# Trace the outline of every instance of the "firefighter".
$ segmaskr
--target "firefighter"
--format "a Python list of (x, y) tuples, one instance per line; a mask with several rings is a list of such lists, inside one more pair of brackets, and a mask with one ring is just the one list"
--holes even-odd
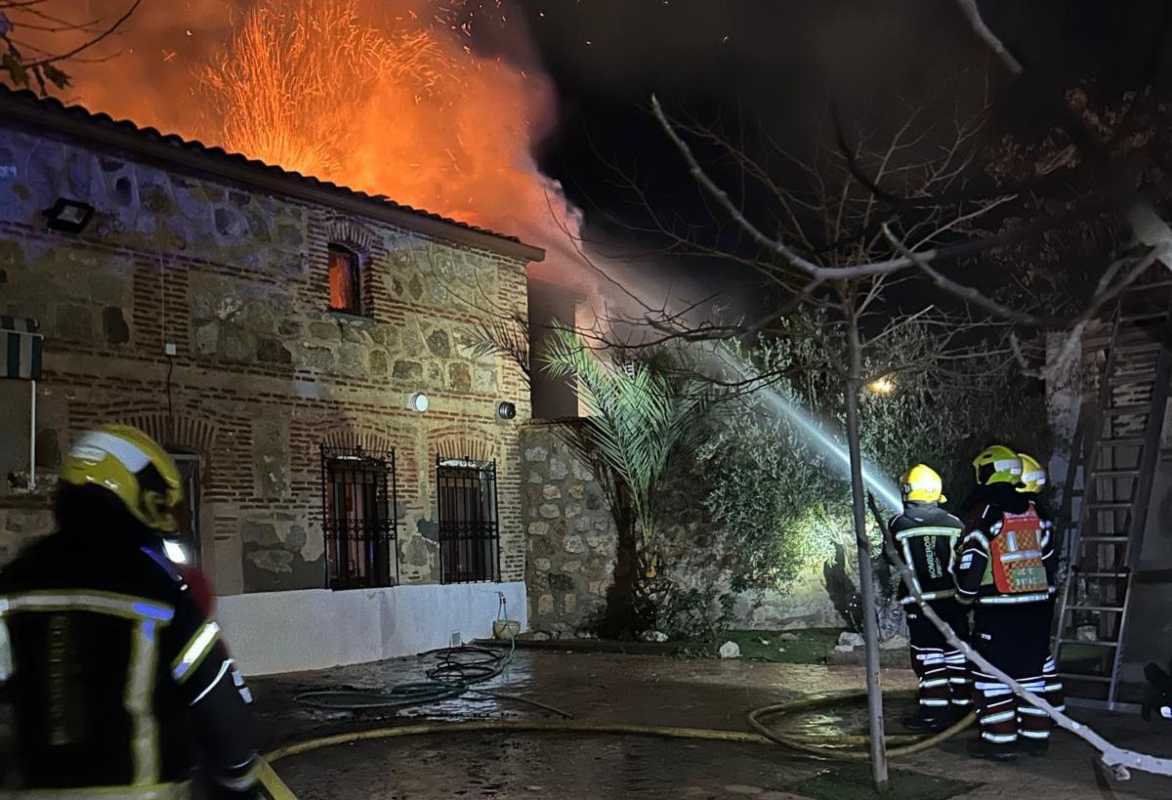
[(8, 631), (12, 669), (9, 681), (16, 735), (16, 772), (20, 789), (39, 797), (181, 798), (189, 796), (196, 746), (211, 798), (259, 798), (249, 692), (224, 645), (218, 626), (197, 603), (178, 568), (164, 555), (163, 538), (180, 533), (182, 512), (182, 484), (175, 463), (153, 439), (130, 426), (108, 425), (81, 435), (63, 461), (56, 499), (57, 531), (27, 548), (0, 573), (0, 619)]
[[(1043, 521), (1025, 494), (1018, 492), (1023, 463), (1015, 451), (1003, 445), (993, 445), (980, 452), (973, 462), (978, 487), (954, 568), (959, 601), (974, 604), (972, 644), (979, 654), (1036, 694), (1044, 695), (1046, 663), (1048, 659), (1052, 590), (1045, 565), (1050, 545), (1043, 547)], [(1020, 751), (1041, 755), (1047, 751), (1051, 725), (1047, 715), (1014, 695), (1008, 686), (997, 678), (974, 667), (974, 693), (980, 734), (970, 751), (976, 757), (1012, 761)]]
[[(1021, 484), (1016, 490), (1026, 497), (1037, 512), (1042, 524), (1040, 544), (1051, 594), (1048, 606), (1048, 616), (1053, 627), (1057, 593), (1057, 573), (1058, 557), (1056, 553), (1057, 544), (1051, 517), (1043, 505), (1041, 494), (1048, 480), (1047, 472), (1039, 460), (1023, 452), (1017, 453), (1022, 462)], [(1064, 687), (1058, 674), (1056, 659), (1051, 651), (1044, 665), (1045, 699), (1058, 710), (1065, 710), (1064, 697)]]
[[(896, 546), (913, 575), (917, 589), (931, 607), (962, 639), (966, 637), (968, 608), (957, 603), (951, 569), (955, 546), (963, 531), (963, 523), (938, 505), (944, 501), (941, 476), (929, 466), (918, 464), (901, 476), (904, 510), (889, 521), (889, 529)], [(898, 596), (907, 616), (912, 664), (918, 680), (918, 710), (903, 724), (914, 730), (941, 730), (968, 712), (972, 699), (964, 654), (950, 644), (924, 613), (905, 583), (901, 581)]]

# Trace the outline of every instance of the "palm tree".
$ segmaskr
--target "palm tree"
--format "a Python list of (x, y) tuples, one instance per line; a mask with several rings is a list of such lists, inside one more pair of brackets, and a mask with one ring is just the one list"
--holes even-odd
[[(547, 373), (556, 378), (574, 377), (588, 415), (562, 437), (582, 458), (608, 474), (612, 483), (611, 502), (629, 502), (636, 569), (631, 577), (631, 602), (646, 598), (651, 582), (658, 576), (659, 534), (655, 496), (674, 452), (695, 442), (700, 419), (709, 407), (709, 396), (695, 380), (679, 379), (643, 360), (618, 366), (604, 361), (574, 332), (561, 327), (555, 330), (541, 356)], [(625, 515), (616, 509), (616, 521)], [(616, 567), (616, 584), (621, 580)]]

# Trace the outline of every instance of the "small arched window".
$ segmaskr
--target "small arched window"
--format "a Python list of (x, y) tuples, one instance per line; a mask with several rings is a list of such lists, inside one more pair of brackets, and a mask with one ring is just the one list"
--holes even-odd
[(357, 315), (362, 313), (360, 264), (358, 255), (348, 248), (331, 244), (329, 248), (329, 266), (330, 310), (339, 311)]

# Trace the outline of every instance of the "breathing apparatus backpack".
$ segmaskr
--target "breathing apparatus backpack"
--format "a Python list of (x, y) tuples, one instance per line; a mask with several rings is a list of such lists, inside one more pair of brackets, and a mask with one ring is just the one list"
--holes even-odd
[(1042, 523), (1032, 502), (1028, 509), (1020, 514), (1004, 512), (1000, 523), (993, 526), (992, 537), (989, 541), (989, 567), (984, 584), (993, 584), (999, 594), (1008, 595), (1049, 594), (1049, 587), (1040, 542)]

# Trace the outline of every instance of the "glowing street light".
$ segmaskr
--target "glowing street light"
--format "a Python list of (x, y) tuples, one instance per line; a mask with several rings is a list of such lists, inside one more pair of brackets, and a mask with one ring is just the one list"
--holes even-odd
[(884, 396), (892, 394), (895, 389), (895, 383), (891, 378), (886, 376), (877, 379), (868, 384), (866, 388), (875, 395)]

